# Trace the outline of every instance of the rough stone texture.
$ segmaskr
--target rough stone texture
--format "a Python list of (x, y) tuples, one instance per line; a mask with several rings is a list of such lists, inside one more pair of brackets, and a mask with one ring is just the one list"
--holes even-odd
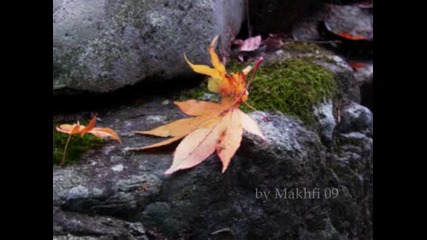
[(54, 239), (61, 240), (103, 240), (112, 239), (135, 240), (149, 240), (145, 234), (145, 231), (141, 223), (132, 223), (109, 217), (97, 216), (93, 217), (73, 212), (67, 212), (63, 211), (57, 207), (53, 207), (53, 229)]
[(112, 1), (92, 0), (75, 0), (69, 1), (53, 0), (53, 84), (54, 94), (78, 91), (107, 92), (145, 80), (164, 79), (169, 79), (191, 74), (191, 70), (186, 64), (183, 57), (184, 52), (195, 63), (209, 63), (207, 46), (215, 35), (220, 35), (219, 46), (219, 52), (225, 55), (231, 41), (238, 32), (244, 17), (244, 0), (229, 1), (219, 0), (174, 1), (170, 0), (148, 1), (134, 1), (116, 0)]
[(321, 38), (321, 35), (319, 34), (318, 27), (319, 22), (318, 21), (314, 21), (310, 19), (302, 19), (293, 24), (292, 27), (292, 35), (295, 40), (302, 41), (310, 41), (317, 40)]
[(361, 100), (361, 104), (367, 107), (372, 111), (373, 111), (373, 65), (372, 61), (364, 61), (363, 64), (366, 64), (362, 67), (354, 70), (354, 75), (360, 87)]
[[(373, 66), (372, 61), (365, 58), (372, 59), (373, 53), (373, 15), (371, 9), (364, 9), (353, 3), (350, 5), (337, 5), (339, 4), (347, 4), (339, 1), (334, 4), (324, 4), (315, 11), (313, 15), (308, 15), (293, 25), (292, 33), (295, 39), (304, 41), (321, 40), (331, 41), (338, 40), (340, 43), (332, 43), (328, 46), (341, 54), (341, 56), (345, 56), (345, 61), (341, 57), (334, 56), (333, 59), (337, 64), (320, 63), (327, 66), (340, 76), (338, 83), (340, 90), (338, 91), (342, 96), (343, 101), (336, 105), (343, 105), (350, 101), (361, 103), (372, 110), (373, 106), (372, 97), (373, 99)], [(358, 41), (352, 41), (338, 36), (342, 33), (347, 33), (354, 36), (360, 35), (365, 36), (368, 40)], [(344, 61), (352, 63), (362, 63), (366, 66), (353, 69)]]
[(332, 61), (317, 61), (317, 63), (327, 68), (333, 72), (337, 81), (338, 90), (337, 91), (337, 97), (342, 103), (350, 101), (360, 103), (361, 100), (360, 89), (359, 85), (355, 77), (352, 69), (347, 62), (340, 57), (335, 55), (332, 55), (328, 58)]
[(343, 134), (355, 132), (364, 134), (371, 137), (372, 131), (373, 115), (371, 111), (367, 108), (356, 103), (348, 103), (343, 109), (341, 115), (341, 120), (337, 126), (336, 130)]
[[(341, 120), (337, 125), (334, 131), (334, 141), (333, 154), (328, 154), (328, 159), (329, 165), (340, 178), (341, 181), (351, 195), (355, 197), (358, 206), (362, 209), (369, 209), (369, 211), (360, 211), (355, 214), (358, 216), (353, 222), (348, 222), (340, 217), (342, 227), (346, 227), (347, 224), (354, 224), (358, 232), (363, 232), (368, 236), (372, 236), (372, 229), (366, 226), (372, 226), (373, 190), (372, 186), (373, 180), (373, 160), (372, 156), (373, 138), (373, 116), (369, 109), (356, 103), (349, 103), (344, 109)], [(348, 239), (365, 239), (355, 237), (349, 234)], [(338, 208), (334, 211), (340, 211)]]
[(322, 139), (328, 142), (332, 141), (333, 133), (336, 123), (334, 115), (333, 106), (333, 104), (331, 100), (330, 100), (326, 102), (320, 105), (321, 106), (314, 107), (314, 114), (317, 119), (317, 124), (320, 130), (321, 135), (320, 133)]
[(372, 84), (373, 80), (373, 62), (371, 61), (366, 61), (361, 63), (365, 64), (364, 65), (363, 67), (355, 69), (355, 70), (354, 74), (356, 79), (359, 83), (360, 86), (367, 84)]
[[(372, 239), (372, 135), (366, 132), (370, 125), (366, 111), (354, 105), (345, 109), (341, 121), (334, 132), (333, 149), (323, 146), (317, 134), (305, 128), (302, 122), (279, 113), (265, 113), (271, 121), (266, 122), (256, 113), (251, 114), (260, 126), (267, 139), (266, 143), (256, 137), (246, 133), (241, 146), (226, 172), (221, 175), (221, 164), (217, 156), (212, 156), (195, 168), (178, 172), (169, 176), (162, 175), (172, 162), (173, 146), (162, 150), (137, 153), (129, 152), (112, 142), (103, 148), (86, 154), (81, 163), (61, 168), (54, 167), (53, 173), (54, 235), (83, 235), (79, 232), (72, 231), (64, 226), (75, 226), (75, 219), (100, 218), (99, 223), (84, 237), (99, 237), (95, 232), (102, 231), (105, 218), (129, 222), (132, 229), (136, 228), (139, 235), (129, 237), (143, 236), (145, 227), (145, 235), (150, 239), (342, 239)], [(155, 99), (139, 107), (119, 109), (103, 116), (102, 126), (112, 127), (119, 133), (126, 148), (158, 142), (157, 138), (130, 134), (130, 130), (147, 130), (184, 116), (172, 103), (164, 104), (164, 99)], [(290, 199), (282, 199), (276, 194), (285, 188), (289, 191), (318, 189), (320, 198)], [(119, 234), (122, 229), (129, 229), (129, 224), (124, 228), (122, 222), (116, 222), (112, 230)], [(325, 196), (332, 188), (339, 192), (334, 199)], [(272, 191), (268, 199), (258, 197), (261, 191)]]
[(114, 238), (108, 237), (90, 237), (80, 236), (76, 236), (69, 234), (65, 235), (63, 235), (53, 236), (53, 240), (110, 240)]
[(367, 11), (356, 6), (346, 5), (342, 5), (344, 6), (329, 4), (325, 4), (326, 8), (325, 16), (325, 21), (334, 33), (348, 33), (354, 36), (359, 35), (366, 36), (371, 39), (373, 38), (373, 15)]
[(323, 4), (322, 8), (318, 10), (311, 16), (306, 16), (292, 26), (292, 32), (295, 39), (308, 41), (312, 40), (316, 40), (320, 38), (319, 31), (318, 32), (319, 23), (325, 22), (330, 29), (329, 30), (336, 34), (343, 33), (348, 33), (354, 36), (359, 35), (366, 36), (371, 39), (373, 38), (373, 14), (365, 9), (362, 9), (354, 5), (345, 5)]

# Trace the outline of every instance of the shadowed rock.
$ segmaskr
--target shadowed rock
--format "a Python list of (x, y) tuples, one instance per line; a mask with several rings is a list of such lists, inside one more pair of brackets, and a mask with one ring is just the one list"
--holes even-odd
[[(257, 113), (252, 113), (267, 139), (267, 143), (245, 132), (241, 146), (226, 172), (221, 174), (221, 162), (215, 154), (195, 168), (181, 171), (168, 176), (162, 173), (171, 165), (173, 148), (136, 153), (125, 151), (114, 143), (87, 154), (81, 163), (63, 168), (53, 168), (53, 186), (54, 220), (54, 229), (63, 229), (58, 234), (75, 233), (64, 226), (73, 226), (73, 220), (79, 216), (117, 219), (135, 224), (142, 223), (149, 239), (262, 239), (372, 239), (372, 138), (360, 127), (354, 128), (355, 134), (361, 133), (357, 141), (338, 141), (346, 131), (335, 131), (333, 137), (334, 146), (330, 148), (323, 146), (318, 135), (304, 126), (301, 121), (279, 113), (264, 113), (271, 121), (267, 122)], [(131, 147), (151, 144), (159, 140), (153, 137), (128, 134), (132, 130), (150, 129), (183, 116), (173, 104), (162, 105), (162, 98), (145, 103), (144, 107), (124, 108), (103, 117), (103, 124), (116, 130), (122, 137), (123, 145)], [(96, 230), (90, 230), (86, 236), (97, 236)], [(103, 224), (93, 226), (102, 232)], [(152, 115), (163, 117), (153, 121)]]

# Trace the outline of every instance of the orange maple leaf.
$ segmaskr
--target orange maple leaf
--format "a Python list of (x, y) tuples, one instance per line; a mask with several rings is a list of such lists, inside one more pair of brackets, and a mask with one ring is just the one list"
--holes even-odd
[[(128, 150), (142, 150), (154, 148), (166, 145), (184, 138), (177, 147), (175, 151), (172, 166), (164, 174), (170, 174), (178, 170), (191, 168), (199, 164), (216, 151), (223, 164), (222, 173), (226, 170), (232, 158), (239, 147), (242, 139), (243, 130), (260, 137), (265, 141), (264, 137), (256, 122), (249, 116), (239, 109), (240, 104), (248, 99), (248, 93), (247, 89), (250, 83), (246, 86), (246, 78), (252, 67), (247, 67), (241, 72), (228, 74), (215, 51), (214, 47), (218, 37), (215, 37), (210, 44), (209, 51), (213, 68), (203, 65), (194, 65), (184, 56), (185, 60), (195, 72), (210, 76), (208, 83), (209, 90), (222, 95), (220, 103), (193, 100), (189, 100), (181, 102), (174, 102), (180, 109), (183, 112), (193, 117), (181, 119), (148, 131), (137, 131), (134, 133), (166, 137), (172, 137), (167, 140), (144, 147), (132, 148)], [(252, 77), (262, 60), (260, 57), (255, 67)]]
[(79, 121), (75, 124), (63, 124), (56, 127), (56, 130), (63, 133), (69, 134), (64, 150), (63, 157), (61, 161), (61, 165), (63, 165), (64, 164), (67, 147), (72, 135), (76, 134), (80, 134), (82, 136), (88, 133), (100, 138), (108, 137), (121, 143), (121, 140), (117, 133), (113, 130), (109, 128), (95, 128), (97, 114), (96, 116), (96, 113), (87, 126), (81, 125), (80, 125)]

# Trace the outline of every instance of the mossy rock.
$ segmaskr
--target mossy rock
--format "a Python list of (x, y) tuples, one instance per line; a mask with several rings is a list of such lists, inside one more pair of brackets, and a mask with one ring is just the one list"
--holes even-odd
[[(333, 72), (321, 66), (316, 64), (312, 58), (288, 58), (270, 62), (266, 64), (262, 64), (258, 70), (249, 89), (249, 98), (248, 103), (257, 110), (264, 111), (277, 111), (294, 116), (309, 125), (314, 123), (313, 107), (323, 102), (324, 100), (333, 98), (336, 91), (336, 83)], [(179, 100), (190, 99), (203, 99), (207, 91), (206, 82), (203, 82), (200, 86), (185, 92), (180, 96)], [(234, 72), (241, 71), (246, 66), (240, 63), (231, 62), (227, 68), (229, 72)], [(253, 111), (242, 103), (241, 110), (248, 112)], [(247, 80), (249, 81), (250, 73)]]
[[(266, 66), (261, 66), (258, 70), (249, 91), (250, 93), (248, 103), (258, 110), (265, 111), (279, 111), (296, 117), (309, 124), (314, 123), (313, 107), (321, 103), (325, 99), (329, 99), (333, 97), (336, 85), (333, 73), (323, 67), (313, 63), (311, 59), (303, 59), (289, 58), (289, 59), (274, 62)], [(243, 104), (242, 109), (246, 111), (251, 110)]]
[[(71, 164), (80, 160), (82, 156), (82, 154), (90, 150), (95, 149), (99, 147), (104, 145), (106, 141), (104, 139), (98, 138), (89, 134), (85, 134), (84, 136), (79, 136), (81, 135), (77, 134), (71, 137), (66, 154), (64, 165)], [(65, 145), (69, 136), (68, 134), (63, 133), (59, 132), (54, 129), (53, 132), (53, 165), (59, 165), (61, 162), (63, 156)]]

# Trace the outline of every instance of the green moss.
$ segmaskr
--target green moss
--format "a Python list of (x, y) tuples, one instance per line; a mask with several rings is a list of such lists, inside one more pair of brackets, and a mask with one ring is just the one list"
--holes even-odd
[[(94, 149), (103, 145), (104, 145), (105, 141), (104, 139), (98, 138), (89, 134), (83, 136), (77, 135), (73, 135), (69, 143), (64, 163), (65, 165), (73, 163), (81, 159), (82, 154), (89, 150)], [(59, 165), (62, 159), (65, 145), (69, 136), (68, 134), (61, 133), (53, 129), (53, 165)]]
[(179, 95), (177, 100), (182, 101), (190, 99), (196, 99), (200, 100), (203, 99), (204, 95), (209, 92), (207, 86), (207, 81), (202, 81), (200, 85), (196, 87), (189, 89), (183, 90), (180, 95)]
[(285, 53), (289, 53), (293, 56), (305, 58), (305, 59), (318, 60), (329, 63), (334, 63), (336, 62), (332, 59), (333, 53), (323, 48), (318, 45), (313, 43), (301, 42), (285, 42), (282, 48)]
[(282, 48), (285, 52), (298, 53), (306, 53), (304, 54), (311, 53), (326, 53), (328, 52), (317, 45), (313, 43), (299, 42), (285, 42)]
[[(265, 66), (261, 65), (257, 72), (249, 91), (249, 98), (248, 103), (258, 110), (265, 111), (279, 111), (296, 117), (308, 124), (314, 123), (313, 107), (321, 102), (326, 98), (332, 98), (335, 91), (336, 85), (333, 73), (326, 69), (314, 63), (312, 59), (308, 58), (290, 58), (285, 60), (277, 61)], [(231, 70), (242, 69), (244, 66), (237, 64), (232, 64)], [(251, 111), (247, 106), (242, 105), (241, 109), (246, 112)]]
[[(314, 123), (313, 106), (321, 103), (324, 99), (333, 98), (336, 88), (336, 84), (333, 73), (327, 69), (314, 63), (314, 58), (290, 58), (283, 60), (277, 60), (268, 64), (262, 64), (257, 71), (249, 90), (249, 98), (248, 103), (258, 110), (263, 111), (279, 111), (293, 116), (303, 121), (308, 124)], [(202, 99), (207, 90), (206, 81), (198, 87), (187, 91), (180, 96), (179, 100), (194, 99)], [(240, 71), (247, 66), (240, 63), (231, 62), (227, 68), (229, 73)], [(241, 109), (246, 112), (253, 111), (242, 103)], [(252, 75), (250, 73), (248, 78)]]

